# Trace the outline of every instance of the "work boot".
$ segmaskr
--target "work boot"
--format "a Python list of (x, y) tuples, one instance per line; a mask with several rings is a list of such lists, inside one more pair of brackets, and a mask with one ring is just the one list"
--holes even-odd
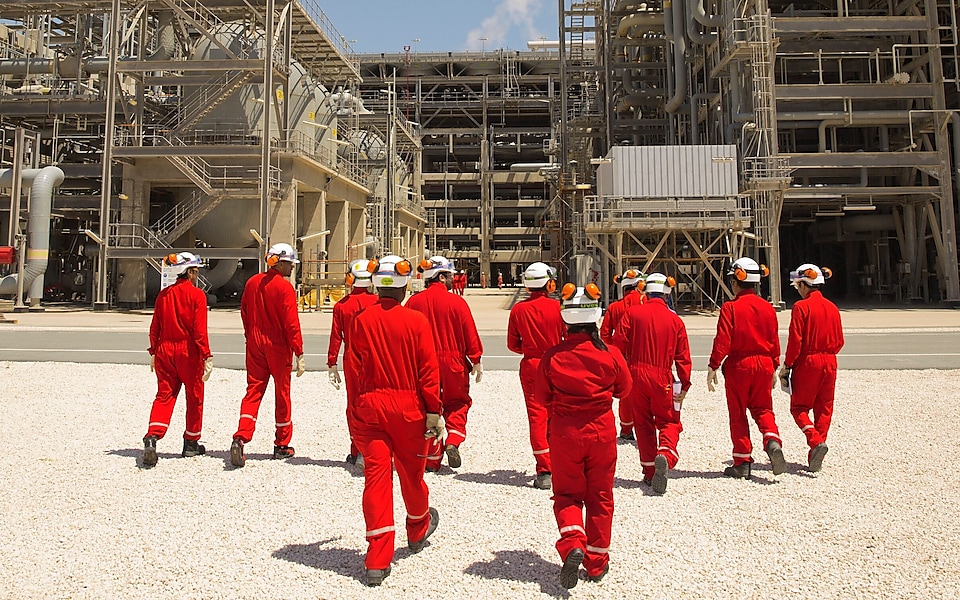
[(452, 468), (457, 468), (461, 467), (462, 463), (461, 455), (460, 455), (458, 447), (453, 445), (446, 445), (445, 450), (446, 455), (448, 460), (448, 465)]
[(604, 568), (602, 572), (597, 575), (593, 576), (587, 576), (587, 580), (594, 583), (599, 583), (609, 571), (609, 562)]
[(427, 466), (425, 468), (425, 473), (438, 473), (440, 469), (439, 465), (435, 467)]
[(635, 441), (635, 436), (632, 429), (622, 429), (619, 435), (619, 439), (627, 441)]
[(148, 436), (143, 439), (144, 448), (142, 463), (143, 468), (153, 468), (157, 463), (158, 459), (156, 449), (156, 443), (158, 439), (156, 436)]
[(552, 474), (549, 472), (544, 472), (542, 473), (538, 473), (533, 483), (533, 487), (537, 489), (548, 490), (552, 490)]
[(283, 459), (292, 458), (295, 454), (295, 449), (291, 446), (281, 445), (283, 446), (274, 445), (273, 459)]
[(654, 492), (658, 494), (664, 494), (666, 490), (669, 470), (667, 459), (664, 455), (658, 454), (655, 459), (655, 472), (651, 481), (651, 486)]
[(348, 464), (355, 465), (357, 461), (359, 454), (358, 455), (348, 454), (344, 461), (348, 463)]
[(652, 485), (652, 479), (648, 478), (643, 478), (641, 483), (646, 486), (651, 487)]
[(380, 586), (382, 582), (391, 572), (391, 566), (381, 570), (366, 570), (365, 577), (365, 584), (369, 587), (375, 587)]
[(828, 451), (827, 444), (821, 443), (810, 450), (808, 460), (808, 468), (810, 472), (819, 472), (822, 467), (823, 460)]
[(183, 449), (181, 455), (183, 457), (193, 457), (205, 454), (205, 446), (201, 445), (198, 440), (188, 440), (184, 439)]
[(765, 450), (771, 462), (772, 467), (772, 471), (775, 476), (784, 473), (786, 470), (786, 464), (783, 452), (780, 443), (774, 439), (769, 439), (765, 447)]
[(746, 479), (751, 479), (751, 462), (745, 462), (738, 465), (727, 467), (724, 471), (724, 475), (735, 478)]
[(408, 541), (408, 547), (413, 554), (419, 553), (424, 547), (428, 538), (435, 532), (439, 522), (439, 513), (435, 508), (431, 507), (429, 510), (429, 523), (427, 531), (423, 537), (419, 541), (415, 542)]
[(363, 471), (365, 466), (365, 462), (362, 454), (358, 453), (356, 457), (355, 465), (359, 470)]
[(239, 438), (234, 438), (230, 450), (231, 464), (236, 467), (243, 467), (245, 463), (244, 442)]
[(584, 559), (584, 552), (581, 548), (576, 548), (568, 554), (563, 563), (560, 573), (559, 578), (561, 586), (566, 589), (571, 589), (576, 586), (579, 578), (579, 569)]

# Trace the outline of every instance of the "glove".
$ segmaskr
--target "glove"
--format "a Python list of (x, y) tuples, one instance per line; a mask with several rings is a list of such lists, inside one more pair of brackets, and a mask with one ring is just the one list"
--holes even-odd
[(792, 370), (784, 365), (779, 369), (778, 377), (782, 390), (787, 391), (790, 383), (789, 379)]
[(483, 371), (482, 363), (478, 361), (476, 364), (474, 364), (470, 374), (475, 377), (475, 383), (479, 383), (482, 379)]
[(779, 378), (778, 372), (774, 371), (774, 372), (772, 376), (771, 386), (771, 390), (776, 389)]
[(328, 366), (328, 374), (330, 383), (336, 390), (340, 389), (342, 381), (338, 369), (337, 365)]
[(426, 431), (424, 435), (425, 439), (435, 438), (439, 441), (443, 439), (446, 433), (444, 419), (440, 414), (432, 413), (427, 413), (425, 422), (426, 426)]
[(719, 382), (716, 369), (708, 368), (707, 377), (707, 387), (710, 392), (714, 392)]
[(202, 381), (204, 382), (208, 381), (213, 369), (213, 356), (207, 358), (204, 362), (203, 366), (203, 370)]
[(304, 373), (306, 369), (305, 360), (304, 355), (300, 355), (296, 356), (296, 377), (301, 377)]
[(150, 371), (151, 373), (155, 372), (155, 357), (154, 355), (150, 355)]

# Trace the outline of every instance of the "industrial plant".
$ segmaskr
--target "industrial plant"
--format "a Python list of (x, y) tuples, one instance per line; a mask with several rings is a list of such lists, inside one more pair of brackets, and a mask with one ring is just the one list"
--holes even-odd
[(732, 258), (750, 254), (771, 268), (762, 292), (778, 307), (788, 298), (787, 270), (808, 261), (833, 267), (837, 296), (859, 303), (960, 303), (955, 217), (960, 173), (960, 57), (955, 0), (859, 1), (607, 0), (559, 1), (556, 37), (530, 41), (526, 48), (426, 53), (408, 47), (358, 55), (322, 10), (322, 0), (0, 0), (0, 295), (27, 311), (57, 300), (91, 304), (97, 309), (146, 307), (158, 292), (162, 257), (189, 249), (210, 263), (201, 282), (212, 302), (234, 302), (271, 243), (291, 242), (304, 259), (295, 277), (304, 301), (319, 306), (342, 289), (348, 260), (394, 253), (416, 260), (437, 253), (455, 259), (474, 285), (516, 281), (525, 264), (539, 260), (559, 268), (562, 280), (596, 281), (611, 300), (617, 295), (611, 277), (629, 267), (674, 275), (678, 305), (711, 310), (731, 295), (723, 275)]

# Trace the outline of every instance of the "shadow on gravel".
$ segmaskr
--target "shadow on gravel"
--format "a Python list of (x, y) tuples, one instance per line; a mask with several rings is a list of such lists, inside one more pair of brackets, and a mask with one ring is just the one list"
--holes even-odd
[(352, 477), (362, 477), (363, 473), (361, 469), (344, 461), (333, 460), (329, 459), (316, 459), (300, 456), (296, 456), (287, 460), (288, 463), (298, 465), (307, 465), (346, 470)]
[(811, 479), (815, 479), (816, 475), (808, 470), (808, 466), (804, 464), (787, 462), (787, 474), (795, 475)]
[(669, 478), (672, 479), (691, 478), (704, 479), (720, 479), (725, 477), (721, 470), (715, 471), (709, 471), (705, 472), (671, 469), (669, 472)]
[(328, 571), (350, 578), (360, 580), (363, 573), (364, 556), (358, 550), (335, 547), (321, 547), (342, 539), (338, 537), (309, 544), (293, 544), (287, 545), (273, 552), (272, 556), (278, 559), (299, 564), (316, 569)]
[(485, 474), (477, 473), (466, 473), (454, 475), (454, 479), (462, 481), (485, 484), (493, 484), (518, 487), (532, 487), (533, 476), (526, 473), (513, 470), (495, 470)]
[(549, 562), (533, 552), (525, 550), (503, 550), (497, 552), (491, 561), (473, 563), (464, 570), (465, 574), (478, 576), (487, 579), (497, 579), (511, 581), (535, 583), (539, 584), (541, 593), (560, 598), (569, 598), (571, 594), (559, 585), (559, 578), (560, 565)]

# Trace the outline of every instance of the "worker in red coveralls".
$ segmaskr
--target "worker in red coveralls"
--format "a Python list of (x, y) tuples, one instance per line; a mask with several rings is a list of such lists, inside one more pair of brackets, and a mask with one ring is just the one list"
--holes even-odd
[[(646, 302), (629, 308), (619, 324), (614, 344), (622, 350), (629, 366), (634, 383), (630, 398), (636, 424), (637, 442), (645, 484), (650, 485), (655, 493), (662, 494), (666, 491), (669, 470), (675, 468), (679, 458), (677, 447), (682, 427), (680, 410), (686, 394), (690, 387), (691, 360), (688, 339), (684, 323), (665, 303), (674, 285), (673, 279), (660, 273), (652, 273), (645, 279)], [(674, 366), (679, 385), (675, 385)]]
[[(601, 339), (607, 344), (616, 344), (614, 337), (623, 316), (630, 307), (641, 304), (645, 301), (644, 288), (645, 275), (638, 269), (627, 269), (623, 274), (614, 277), (614, 283), (620, 285), (622, 298), (610, 304), (603, 317), (600, 329)], [(629, 398), (624, 398), (619, 402), (618, 413), (620, 420), (620, 438), (624, 440), (634, 440), (634, 417)]]
[[(790, 409), (795, 421), (805, 436), (810, 449), (808, 453), (808, 467), (811, 472), (819, 472), (828, 449), (826, 442), (833, 412), (837, 367), (836, 355), (845, 345), (840, 314), (835, 304), (823, 297), (820, 288), (832, 274), (830, 269), (806, 263), (790, 273), (791, 282), (802, 298), (793, 305), (785, 359), (779, 375), (782, 383), (791, 390)], [(813, 422), (808, 414), (813, 411)]]
[(617, 456), (617, 429), (612, 409), (613, 397), (623, 398), (631, 391), (632, 379), (623, 356), (616, 347), (608, 346), (600, 339), (597, 323), (601, 314), (599, 301), (600, 291), (594, 283), (580, 289), (568, 282), (561, 293), (563, 299), (562, 318), (569, 327), (564, 341), (545, 352), (540, 362), (535, 393), (550, 411), (549, 436), (552, 453), (554, 511), (560, 534), (556, 547), (563, 562), (559, 575), (560, 583), (565, 589), (574, 588), (579, 578), (579, 568), (583, 563), (588, 581), (600, 582), (609, 569), (609, 552), (614, 505), (613, 488)]
[(431, 326), (441, 367), (440, 376), (440, 387), (447, 433), (446, 441), (436, 438), (427, 460), (426, 471), (438, 472), (445, 451), (450, 468), (459, 468), (462, 463), (459, 447), (465, 439), (468, 414), (472, 401), (469, 392), (471, 375), (478, 384), (482, 377), (482, 346), (472, 313), (465, 300), (450, 292), (454, 271), (453, 262), (439, 255), (420, 262), (417, 269), (426, 281), (426, 289), (407, 300), (406, 307), (424, 314)]
[(536, 397), (535, 390), (536, 377), (541, 357), (546, 350), (560, 343), (567, 328), (560, 316), (560, 304), (549, 295), (556, 290), (556, 270), (541, 262), (535, 262), (527, 267), (523, 273), (523, 282), (530, 296), (512, 307), (508, 321), (507, 346), (509, 350), (523, 356), (519, 369), (520, 381), (525, 400), (530, 432), (530, 441), (536, 465), (536, 475), (533, 488), (551, 490), (551, 472), (550, 449), (547, 439), (547, 428), (548, 416), (546, 406)]
[[(360, 375), (358, 365), (348, 361), (349, 355), (347, 351), (349, 344), (347, 335), (353, 320), (358, 313), (377, 302), (377, 297), (371, 290), (372, 283), (371, 274), (368, 270), (368, 259), (350, 261), (345, 283), (353, 289), (334, 305), (330, 337), (327, 355), (328, 374), (331, 385), (338, 391), (343, 382), (337, 366), (340, 347), (344, 344), (344, 367), (343, 379), (345, 379), (347, 400), (348, 406), (356, 396), (357, 379)], [(346, 461), (363, 470), (363, 458), (352, 440), (351, 445)]]
[(361, 365), (362, 377), (358, 377), (355, 401), (348, 404), (348, 423), (354, 440), (365, 459), (365, 483), (362, 502), (368, 546), (365, 562), (365, 581), (368, 586), (378, 586), (390, 573), (394, 553), (393, 466), (396, 467), (407, 514), (406, 531), (409, 550), (419, 552), (438, 525), (439, 513), (429, 506), (429, 492), (424, 478), (425, 458), (430, 439), (442, 439), (444, 434), (437, 354), (427, 319), (420, 313), (401, 306), (412, 269), (410, 262), (391, 254), (377, 261), (370, 261), (369, 269), (380, 299), (355, 317), (348, 336), (349, 345), (346, 351), (354, 365)]
[(232, 465), (242, 467), (245, 463), (244, 445), (250, 442), (254, 433), (258, 412), (270, 378), (274, 379), (276, 407), (275, 411), (276, 429), (273, 458), (283, 459), (295, 456), (294, 448), (289, 445), (292, 435), (292, 425), (290, 387), (294, 356), (297, 378), (305, 372), (303, 344), (298, 314), (296, 292), (288, 279), (298, 261), (296, 252), (289, 244), (277, 243), (270, 248), (265, 257), (268, 270), (250, 278), (245, 285), (241, 300), (241, 314), (246, 342), (247, 391), (241, 402), (241, 412), (238, 429), (234, 436), (230, 452)]
[(149, 332), (150, 346), (149, 350), (151, 371), (156, 371), (158, 390), (151, 411), (147, 433), (144, 439), (143, 468), (151, 468), (157, 464), (156, 442), (166, 434), (181, 385), (186, 389), (186, 426), (183, 436), (182, 457), (190, 457), (205, 454), (205, 447), (200, 444), (204, 395), (204, 385), (213, 370), (213, 361), (208, 339), (206, 294), (196, 286), (201, 259), (188, 251), (165, 257), (165, 265), (177, 274), (176, 282), (160, 291), (157, 298)]
[(456, 281), (455, 290), (458, 295), (463, 296), (466, 285), (466, 275), (464, 270), (461, 270), (455, 277)]
[(725, 475), (736, 478), (751, 479), (752, 451), (749, 426), (746, 416), (748, 409), (762, 434), (764, 448), (771, 462), (773, 474), (778, 475), (785, 471), (786, 466), (772, 404), (772, 389), (776, 383), (775, 371), (779, 363), (780, 348), (777, 315), (772, 305), (757, 294), (755, 289), (762, 277), (769, 274), (768, 269), (749, 258), (743, 257), (733, 262), (726, 275), (736, 297), (722, 305), (707, 374), (707, 387), (712, 393), (718, 383), (717, 373), (722, 361), (733, 451), (733, 465), (724, 470)]

